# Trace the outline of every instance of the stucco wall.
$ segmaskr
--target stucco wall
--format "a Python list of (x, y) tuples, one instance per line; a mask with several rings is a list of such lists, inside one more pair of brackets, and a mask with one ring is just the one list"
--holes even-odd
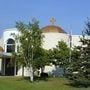
[[(57, 47), (55, 46), (59, 43), (57, 42), (62, 40), (67, 43), (68, 47), (70, 44), (69, 39), (70, 41), (69, 36), (70, 35), (63, 33), (43, 33), (44, 37), (45, 36), (43, 40), (43, 48), (47, 49), (51, 49), (55, 47)], [(16, 34), (17, 36), (18, 32), (16, 28), (11, 28), (13, 29), (9, 29), (5, 30), (4, 35), (3, 33), (4, 44), (3, 42), (5, 51), (6, 52), (7, 41), (9, 38), (14, 39), (13, 35), (10, 34)], [(45, 66), (45, 67), (44, 71), (50, 73), (54, 73), (52, 72), (56, 73), (62, 70), (62, 69), (59, 68), (52, 65), (53, 66)], [(80, 40), (79, 35), (72, 35), (72, 46), (75, 46), (80, 45), (80, 41), (79, 43)], [(22, 71), (21, 67), (19, 68), (17, 73), (19, 73), (16, 75), (21, 76), (22, 75)], [(28, 68), (25, 68), (25, 72), (24, 75), (27, 76), (31, 74), (28, 72)], [(14, 50), (17, 51), (17, 50), (18, 49)]]
[(69, 44), (68, 39), (69, 41), (68, 34), (58, 33), (43, 33), (44, 37), (45, 36), (43, 40), (43, 48), (47, 49), (51, 49), (55, 47), (56, 47), (56, 46), (58, 43), (58, 41), (63, 41), (67, 43), (67, 46)]
[(2, 58), (0, 58), (0, 74), (2, 70)]
[(80, 38), (83, 36), (81, 35), (72, 35), (72, 47), (77, 46), (78, 46), (82, 45), (80, 41)]
[[(12, 28), (10, 29), (6, 29), (4, 33), (3, 34), (3, 42), (5, 53), (7, 49), (7, 41), (8, 39), (12, 39), (15, 40), (15, 37), (14, 36), (18, 34), (18, 32), (16, 28)], [(17, 49), (17, 48), (16, 47), (16, 49)]]

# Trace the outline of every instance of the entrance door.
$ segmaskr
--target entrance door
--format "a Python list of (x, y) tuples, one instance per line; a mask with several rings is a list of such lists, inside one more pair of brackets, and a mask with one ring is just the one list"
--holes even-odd
[(13, 63), (10, 59), (11, 58), (6, 58), (5, 63), (5, 75), (8, 76), (13, 76), (14, 74), (14, 63), (15, 63), (13, 59)]

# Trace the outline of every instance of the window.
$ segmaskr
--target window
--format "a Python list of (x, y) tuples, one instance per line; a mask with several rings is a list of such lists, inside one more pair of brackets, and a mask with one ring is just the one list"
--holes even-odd
[(8, 39), (7, 42), (7, 52), (12, 53), (10, 52), (15, 52), (15, 41), (12, 39)]

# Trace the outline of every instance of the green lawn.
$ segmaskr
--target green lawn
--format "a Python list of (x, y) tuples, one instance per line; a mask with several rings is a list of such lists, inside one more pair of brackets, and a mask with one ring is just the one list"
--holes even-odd
[(36, 81), (33, 83), (31, 83), (27, 80), (23, 79), (19, 77), (0, 77), (0, 90), (90, 90), (90, 88), (75, 88), (77, 87), (70, 86), (68, 80), (64, 78), (49, 78), (48, 81)]

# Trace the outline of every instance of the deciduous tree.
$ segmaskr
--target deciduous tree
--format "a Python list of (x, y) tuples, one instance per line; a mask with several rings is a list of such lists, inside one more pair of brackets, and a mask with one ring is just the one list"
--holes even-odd
[(40, 53), (40, 49), (42, 48), (42, 38), (43, 40), (42, 32), (39, 27), (38, 22), (38, 21), (34, 19), (33, 21), (32, 19), (32, 23), (30, 22), (27, 24), (26, 24), (22, 22), (17, 22), (16, 25), (17, 28), (20, 33), (21, 34), (17, 37), (17, 41), (18, 39), (20, 44), (19, 47), (19, 52), (17, 52), (18, 56), (19, 54), (21, 58), (22, 56), (22, 60), (19, 59), (20, 62), (24, 62), (20, 64), (22, 64), (24, 63), (24, 65), (28, 67), (30, 72), (30, 78), (32, 82), (33, 80), (34, 67), (35, 68), (37, 67), (34, 65), (37, 61), (37, 59), (41, 57), (40, 56), (38, 53)]

